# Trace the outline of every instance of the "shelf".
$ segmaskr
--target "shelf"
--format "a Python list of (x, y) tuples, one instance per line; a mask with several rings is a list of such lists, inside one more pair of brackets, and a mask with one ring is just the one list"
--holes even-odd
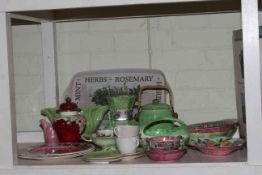
[[(106, 174), (111, 171), (117, 174), (121, 174), (121, 169), (125, 169), (125, 174), (142, 174), (149, 169), (156, 169), (156, 171), (150, 171), (156, 173), (154, 174), (159, 174), (164, 168), (168, 171), (177, 171), (177, 170), (186, 172), (189, 169), (196, 171), (195, 173), (199, 172), (203, 172), (202, 166), (205, 166), (205, 171), (211, 171), (211, 169), (216, 168), (216, 172), (212, 172), (215, 174), (222, 171), (225, 173), (225, 167), (229, 168), (230, 166), (232, 168), (232, 172), (234, 174), (246, 166), (246, 149), (239, 150), (227, 156), (211, 156), (203, 154), (195, 150), (189, 149), (188, 148), (188, 152), (179, 160), (175, 162), (167, 163), (161, 163), (153, 161), (146, 157), (146, 156), (128, 161), (121, 161), (113, 163), (107, 164), (94, 164), (83, 161), (82, 157), (69, 159), (48, 161), (40, 161), (34, 160), (18, 159), (18, 164), (16, 165), (16, 169), (23, 169), (28, 168), (29, 165), (31, 169), (37, 169), (41, 168), (42, 171), (39, 171), (39, 175), (46, 169), (50, 172), (60, 170), (60, 171), (67, 170), (78, 170), (79, 172), (83, 172), (87, 171), (96, 172), (100, 174)], [(19, 144), (20, 149), (29, 144)], [(114, 169), (118, 169), (118, 171), (114, 171)], [(181, 170), (182, 167), (185, 170)]]
[[(235, 152), (227, 156), (211, 156), (203, 154), (196, 150), (188, 149), (187, 153), (179, 160), (174, 163), (161, 163), (159, 164), (166, 165), (170, 165), (179, 166), (187, 164), (198, 164), (205, 163), (203, 164), (210, 163), (214, 164), (219, 163), (240, 163), (240, 162), (244, 163), (247, 161), (246, 156), (246, 149), (243, 149)], [(89, 166), (93, 163), (89, 163), (82, 160), (82, 157), (78, 157), (80, 158), (75, 158), (62, 160), (40, 161), (36, 160), (18, 159), (18, 165), (29, 166), (27, 165), (33, 166), (54, 165), (85, 165)], [(160, 163), (151, 160), (145, 156), (140, 158), (127, 161), (122, 161), (111, 163), (109, 164), (112, 165), (151, 165), (149, 164), (156, 165)]]
[(115, 6), (119, 6), (145, 4), (175, 3), (188, 2), (210, 1), (211, 2), (213, 0), (90, 0), (86, 1), (84, 0), (62, 0), (64, 1), (58, 0), (44, 0), (46, 1), (40, 0), (23, 0), (23, 2), (22, 2), (18, 0), (9, 0), (7, 1), (1, 1), (0, 4), (0, 11), (12, 12), (19, 11), (24, 11), (41, 10), (62, 9), (80, 8), (83, 7), (96, 7)]
[[(146, 3), (139, 3), (135, 1), (128, 3), (125, 1), (115, 6), (110, 5), (110, 1), (106, 1), (107, 3), (99, 5), (92, 4), (92, 6), (84, 4), (81, 6), (74, 8), (55, 7), (54, 9), (36, 9), (25, 12), (23, 12), (23, 9), (11, 10), (7, 10), (13, 13), (26, 16), (30, 16), (36, 18), (60, 22), (86, 20), (108, 19), (117, 18), (144, 17), (167, 16), (182, 15), (189, 14), (216, 13), (235, 12), (239, 12), (241, 8), (241, 4), (239, 0), (235, 0), (219, 1), (196, 1), (192, 2), (182, 1), (160, 1), (156, 3), (153, 1), (146, 1)], [(29, 24), (33, 24), (24, 20), (14, 20), (12, 25)], [(102, 1), (93, 1), (97, 3), (102, 3)]]
[[(105, 165), (88, 164), (80, 159), (76, 159), (61, 163), (56, 162), (50, 163), (37, 161), (21, 160), (16, 161), (17, 149), (15, 118), (14, 83), (13, 79), (12, 58), (12, 38), (9, 12), (16, 15), (16, 19), (24, 21), (32, 21), (38, 23), (49, 21), (41, 26), (43, 30), (44, 48), (44, 59), (48, 61), (45, 65), (53, 65), (50, 67), (55, 67), (50, 58), (54, 57), (55, 30), (53, 21), (59, 22), (109, 18), (172, 15), (176, 15), (202, 13), (219, 13), (236, 11), (240, 11), (240, 0), (161, 0), (72, 0), (0, 0), (0, 60), (2, 64), (0, 64), (1, 76), (0, 82), (1, 96), (3, 99), (0, 105), (2, 113), (0, 117), (0, 126), (3, 132), (0, 135), (0, 140), (5, 140), (5, 144), (0, 152), (0, 161), (1, 169), (0, 174), (17, 174), (21, 175), (25, 174), (29, 175), (34, 174), (43, 175), (48, 173), (53, 174), (63, 173), (64, 175), (71, 174), (126, 174), (160, 174), (175, 173), (176, 175), (183, 174), (206, 174), (219, 175), (224, 174), (255, 175), (255, 170), (257, 165), (262, 165), (262, 153), (261, 149), (262, 145), (261, 88), (259, 49), (258, 39), (257, 0), (242, 0), (242, 20), (244, 48), (245, 76), (246, 95), (247, 123), (248, 130), (247, 137), (248, 150), (243, 150), (236, 152), (228, 159), (215, 159), (204, 156), (197, 151), (189, 150), (188, 154), (176, 163), (172, 163), (162, 164), (151, 161), (145, 157), (128, 163), (116, 163)], [(47, 98), (48, 100), (53, 101), (55, 93), (51, 92)], [(53, 82), (46, 90), (54, 91), (55, 83)]]

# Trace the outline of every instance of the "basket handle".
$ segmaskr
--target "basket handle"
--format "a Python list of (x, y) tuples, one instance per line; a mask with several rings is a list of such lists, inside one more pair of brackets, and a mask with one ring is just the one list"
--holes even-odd
[(143, 91), (148, 90), (164, 90), (169, 93), (169, 97), (171, 109), (174, 114), (173, 103), (173, 94), (170, 88), (166, 86), (160, 85), (146, 85), (141, 87), (140, 86), (138, 93), (138, 114), (139, 114), (141, 107), (141, 100), (143, 92)]

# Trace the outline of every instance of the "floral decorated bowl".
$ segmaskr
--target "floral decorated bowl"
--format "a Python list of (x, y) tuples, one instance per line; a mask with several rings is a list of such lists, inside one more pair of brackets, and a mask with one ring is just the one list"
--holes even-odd
[(186, 153), (186, 149), (179, 149), (175, 150), (169, 151), (156, 150), (152, 150), (146, 151), (146, 155), (152, 160), (162, 162), (170, 162), (178, 160)]
[(237, 129), (238, 123), (236, 119), (224, 119), (226, 120), (222, 120), (210, 122), (201, 123), (190, 125), (189, 126), (189, 145), (192, 145), (192, 142), (194, 142), (201, 138), (220, 137), (232, 137), (235, 133)]
[(114, 133), (112, 129), (105, 129), (101, 130), (97, 130), (96, 132), (96, 135), (99, 137), (114, 137)]
[(147, 150), (154, 151), (170, 151), (175, 150), (182, 149), (184, 148), (183, 139), (181, 136), (157, 136), (149, 138), (145, 141), (147, 141)]
[(116, 147), (115, 137), (101, 137), (96, 135), (96, 133), (94, 133), (90, 135), (83, 135), (81, 136), (82, 140), (90, 142), (90, 141), (103, 148), (114, 147)]
[(196, 141), (192, 142), (195, 148), (199, 150), (201, 152), (205, 154), (207, 154), (217, 156), (222, 156), (227, 155), (233, 152), (242, 148), (245, 142), (243, 139), (236, 138), (220, 137), (215, 137), (211, 138), (201, 138)]

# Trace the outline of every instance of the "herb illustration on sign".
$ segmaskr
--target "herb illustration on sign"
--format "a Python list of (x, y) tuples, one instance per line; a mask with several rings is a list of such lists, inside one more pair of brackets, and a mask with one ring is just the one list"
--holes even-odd
[(96, 105), (108, 105), (107, 98), (108, 97), (112, 97), (124, 95), (132, 95), (136, 97), (138, 92), (138, 86), (133, 88), (129, 88), (125, 86), (124, 87), (120, 87), (112, 86), (114, 87), (109, 86), (108, 87), (104, 87), (96, 90), (93, 95), (92, 100)]

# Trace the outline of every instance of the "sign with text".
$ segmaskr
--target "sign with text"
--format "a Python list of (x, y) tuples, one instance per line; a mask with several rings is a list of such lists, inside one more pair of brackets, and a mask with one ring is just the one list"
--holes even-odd
[[(162, 71), (153, 69), (113, 69), (111, 70), (87, 71), (78, 73), (74, 75), (62, 98), (69, 97), (81, 107), (84, 106), (103, 105), (107, 104), (107, 96), (126, 95), (132, 95), (137, 94), (138, 86), (149, 85), (167, 85), (165, 76)], [(158, 99), (162, 102), (165, 102), (165, 96), (163, 91), (159, 90), (152, 90), (148, 91), (145, 91), (142, 96), (142, 104), (151, 103), (154, 99)]]

